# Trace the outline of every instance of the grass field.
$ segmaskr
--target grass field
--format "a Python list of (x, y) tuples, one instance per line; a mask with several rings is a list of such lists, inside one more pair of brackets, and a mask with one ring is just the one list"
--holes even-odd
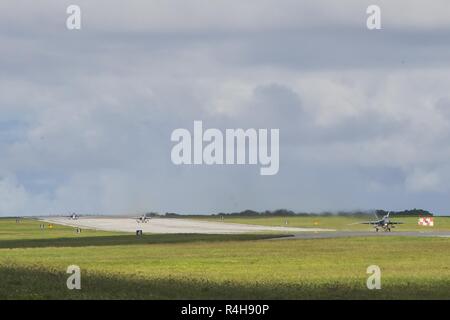
[[(71, 227), (56, 226), (52, 229), (39, 230), (39, 221), (25, 220), (18, 224), (12, 219), (0, 219), (0, 299), (247, 299), (450, 299), (450, 238), (381, 237), (293, 240), (280, 241), (264, 240), (268, 235), (146, 235), (140, 238), (127, 234), (84, 230), (82, 234), (76, 234)], [(66, 286), (66, 268), (73, 264), (80, 266), (82, 273), (82, 290), (69, 291)], [(382, 271), (382, 290), (370, 290), (366, 289), (367, 267), (373, 264), (379, 265)], [(324, 217), (320, 225), (324, 227), (346, 225), (347, 221), (340, 221)], [(274, 225), (279, 220), (259, 219), (258, 224)], [(306, 221), (294, 221), (288, 218), (289, 223), (300, 223), (305, 226)], [(250, 218), (247, 223), (255, 223)]]

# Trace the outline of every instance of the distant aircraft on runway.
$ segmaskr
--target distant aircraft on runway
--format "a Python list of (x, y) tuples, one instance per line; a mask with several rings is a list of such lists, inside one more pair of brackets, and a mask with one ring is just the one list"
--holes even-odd
[[(387, 213), (387, 214), (380, 219), (375, 221), (360, 222), (360, 224), (368, 224), (372, 225), (375, 229), (376, 233), (377, 232), (381, 229), (382, 229), (386, 232), (390, 232), (392, 228), (396, 227), (393, 225), (402, 224), (404, 223), (402, 222), (396, 222), (390, 221), (390, 212)], [(378, 217), (375, 212), (376, 217), (377, 216), (378, 219)]]
[(147, 214), (143, 214), (142, 216), (136, 218), (136, 221), (139, 223), (147, 223), (151, 218), (152, 217), (147, 217)]
[(78, 220), (79, 218), (79, 216), (77, 214), (73, 213), (72, 213), (69, 218), (71, 220)]

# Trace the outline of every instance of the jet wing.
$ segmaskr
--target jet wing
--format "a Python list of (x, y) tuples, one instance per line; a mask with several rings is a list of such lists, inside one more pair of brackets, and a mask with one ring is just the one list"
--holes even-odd
[(371, 224), (369, 225), (379, 224), (379, 222), (377, 221), (369, 221), (365, 222), (361, 222), (358, 224)]

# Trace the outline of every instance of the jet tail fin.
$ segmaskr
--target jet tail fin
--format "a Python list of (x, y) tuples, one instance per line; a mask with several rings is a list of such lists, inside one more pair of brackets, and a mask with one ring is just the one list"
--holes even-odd
[(380, 219), (378, 215), (376, 210), (375, 209), (374, 214), (377, 220)]

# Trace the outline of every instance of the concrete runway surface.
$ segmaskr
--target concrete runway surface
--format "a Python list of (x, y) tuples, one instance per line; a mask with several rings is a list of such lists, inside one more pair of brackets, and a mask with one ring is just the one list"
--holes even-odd
[(399, 236), (422, 237), (437, 237), (450, 238), (450, 231), (398, 231), (386, 232), (382, 231), (378, 232), (372, 231), (334, 231), (336, 232), (318, 233), (305, 233), (303, 234), (297, 233), (287, 237), (270, 239), (273, 240), (278, 240), (301, 239), (319, 239), (332, 238), (355, 237), (380, 237)]
[(286, 237), (270, 239), (274, 240), (307, 239), (341, 238), (344, 237), (379, 237), (400, 236), (423, 237), (439, 237), (450, 238), (450, 231), (394, 231), (390, 232), (360, 231), (338, 231), (330, 229), (314, 228), (276, 227), (220, 222), (213, 222), (201, 220), (180, 218), (152, 218), (146, 223), (138, 223), (135, 218), (111, 217), (82, 217), (77, 220), (72, 220), (67, 217), (47, 217), (39, 220), (51, 223), (87, 229), (110, 231), (127, 232), (135, 233), (136, 230), (142, 230), (144, 233), (165, 234), (234, 234), (268, 232), (275, 232), (286, 233)]
[(128, 218), (82, 217), (76, 220), (72, 220), (67, 217), (47, 217), (40, 219), (46, 222), (51, 223), (81, 228), (82, 229), (91, 229), (108, 231), (131, 232), (136, 232), (136, 230), (141, 230), (145, 233), (184, 234), (190, 233), (203, 234), (233, 234), (263, 232), (285, 232), (290, 233), (335, 231), (330, 229), (312, 228), (276, 227), (253, 225), (219, 222), (202, 221), (193, 219), (165, 218), (152, 218), (146, 223), (138, 223), (135, 218)]

